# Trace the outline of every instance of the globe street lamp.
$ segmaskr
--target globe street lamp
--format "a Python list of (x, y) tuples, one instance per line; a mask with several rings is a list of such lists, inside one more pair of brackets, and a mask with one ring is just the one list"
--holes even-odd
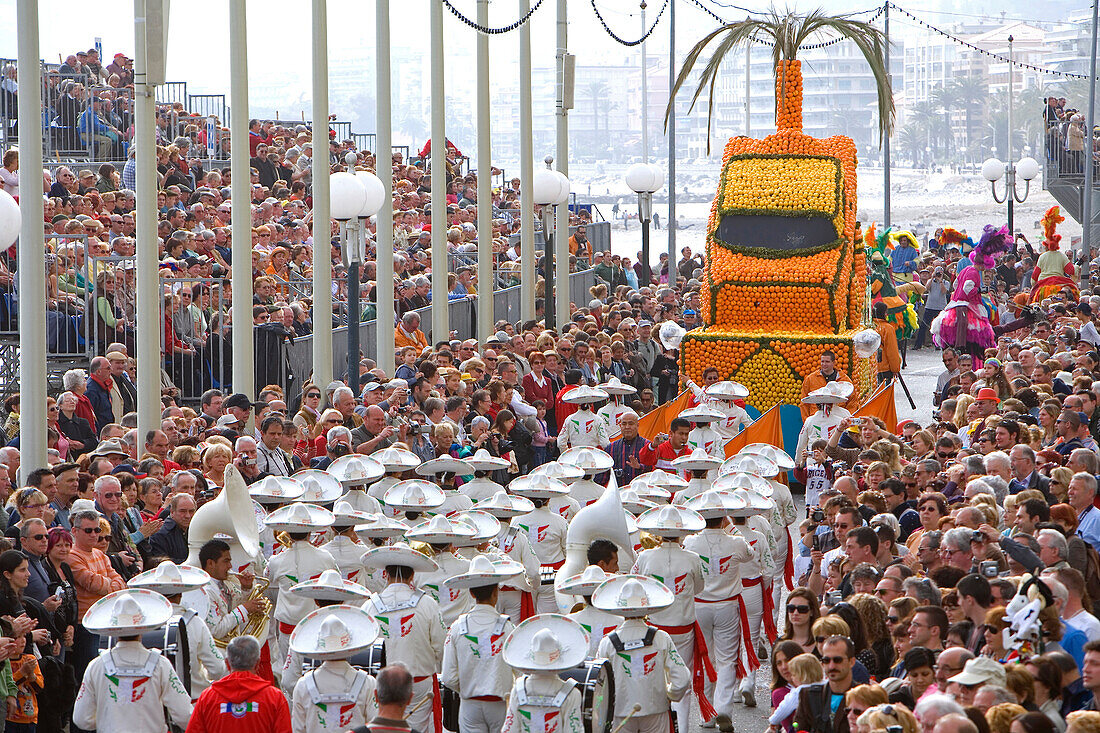
[[(347, 362), (348, 366), (348, 386), (358, 396), (359, 358), (359, 266), (363, 259), (363, 247), (361, 241), (359, 215), (367, 202), (368, 194), (366, 188), (356, 175), (344, 171), (330, 174), (330, 215), (340, 223), (342, 254), (347, 274), (348, 322), (347, 330), (348, 344)], [(315, 292), (314, 314), (318, 312), (318, 300), (332, 296)]]
[(645, 163), (637, 163), (628, 168), (624, 177), (626, 183), (638, 196), (639, 220), (642, 225), (642, 274), (640, 286), (648, 286), (651, 282), (651, 272), (649, 238), (649, 228), (652, 217), (652, 194), (664, 187), (664, 173), (658, 166)]
[[(563, 173), (549, 169), (553, 162), (553, 156), (546, 156), (545, 161), (547, 168), (535, 172), (532, 181), (533, 202), (542, 208), (541, 212), (544, 241), (543, 273), (544, 277), (544, 322), (547, 329), (556, 328), (554, 289), (554, 254), (556, 245), (556, 218), (557, 206), (568, 203), (569, 195), (569, 180)], [(563, 285), (568, 287), (568, 282)]]
[[(1030, 185), (1030, 181), (1035, 179), (1039, 174), (1039, 164), (1033, 157), (1025, 157), (1015, 163), (1010, 162), (1005, 163), (994, 157), (988, 159), (983, 163), (981, 171), (984, 178), (991, 183), (992, 194), (997, 203), (1007, 203), (1007, 222), (1010, 235), (1014, 230), (1014, 203), (1023, 203), (1028, 197)], [(1018, 192), (1016, 184), (1017, 177), (1025, 181), (1025, 189), (1022, 195)], [(997, 181), (1003, 179), (1005, 184), (1003, 195), (998, 196), (997, 187)]]

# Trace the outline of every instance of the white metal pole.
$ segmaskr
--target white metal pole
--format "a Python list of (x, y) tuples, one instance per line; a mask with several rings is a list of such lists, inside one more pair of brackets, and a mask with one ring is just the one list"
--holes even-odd
[(669, 267), (669, 284), (674, 286), (676, 281), (675, 271), (677, 262), (676, 253), (676, 229), (677, 225), (676, 212), (676, 115), (675, 104), (672, 91), (676, 76), (675, 35), (675, 0), (669, 0), (669, 25), (670, 29), (669, 72), (670, 107), (672, 111), (667, 123), (669, 152), (668, 157), (668, 219), (667, 223)]
[[(643, 41), (640, 46), (641, 60), (641, 106), (642, 134), (641, 138), (642, 146), (642, 163), (649, 164), (649, 143), (647, 73), (647, 54), (646, 50), (647, 42)], [(640, 4), (641, 31), (644, 35), (647, 29), (646, 22), (646, 1), (642, 0)]]
[(382, 208), (377, 215), (376, 238), (376, 331), (377, 337), (376, 362), (387, 375), (395, 373), (394, 330), (392, 326), (395, 318), (393, 264), (392, 147), (390, 62), (390, 0), (376, 0), (376, 149), (377, 173), (383, 184), (385, 192)]
[[(556, 169), (568, 177), (568, 111), (566, 107), (567, 60), (568, 36), (567, 0), (557, 0), (556, 38), (558, 67), (558, 102), (556, 112)], [(570, 316), (570, 301), (569, 252), (568, 242), (570, 235), (569, 203), (557, 207), (554, 244), (555, 286), (555, 314), (559, 326), (567, 322)]]
[[(884, 202), (884, 230), (891, 226), (891, 163), (890, 140), (889, 135), (883, 134), (881, 143), (883, 156)], [(892, 88), (892, 78), (890, 72), (890, 57), (891, 53), (889, 15), (890, 5), (888, 0), (884, 0), (885, 71), (891, 90)]]
[[(246, 0), (229, 0), (231, 96), (231, 133), (232, 267), (232, 316), (233, 390), (255, 399), (254, 347), (252, 317), (251, 206), (250, 180)], [(314, 160), (327, 160), (327, 142), (321, 140), (319, 148), (315, 137)]]
[[(135, 217), (136, 231), (136, 309), (140, 314), (157, 314), (161, 312), (158, 264), (158, 244), (156, 200), (155, 105), (155, 86), (148, 83), (147, 72), (149, 68), (146, 15), (146, 0), (134, 0), (135, 36), (135, 87), (134, 110), (135, 118), (136, 178), (137, 192)], [(160, 429), (160, 374), (161, 358), (160, 341), (161, 329), (144, 327), (136, 330), (136, 339), (138, 436), (145, 436), (149, 430)]]
[(745, 98), (744, 103), (745, 125), (745, 135), (751, 138), (751, 59), (752, 43), (745, 43)]
[[(312, 105), (314, 156), (312, 193), (313, 199), (313, 268), (312, 279), (313, 301), (313, 332), (312, 336), (313, 380), (317, 387), (323, 390), (333, 380), (332, 311), (332, 293), (330, 192), (328, 170), (328, 115), (329, 106), (327, 20), (327, 0), (312, 0), (312, 78), (313, 98)], [(323, 167), (316, 164), (322, 159), (327, 162)]]
[(42, 169), (42, 140), (36, 127), (41, 115), (41, 71), (39, 53), (38, 0), (18, 0), (17, 9), (18, 49), (18, 109), (21, 133), (19, 142), (20, 164), (19, 170), (21, 227), (17, 253), (20, 265), (18, 269), (20, 312), (20, 383), (19, 390), (23, 396), (20, 413), (20, 486), (24, 485), (27, 475), (35, 469), (47, 467), (46, 364), (46, 291), (45, 270), (42, 264), (45, 248), (43, 224)]
[(1010, 166), (1015, 167), (1013, 137), (1013, 99), (1014, 85), (1013, 72), (1014, 66), (1013, 35), (1008, 36), (1008, 87), (1007, 122), (1007, 161)]
[[(531, 40), (530, 20), (519, 29), (519, 82), (520, 146), (521, 260), (521, 316), (524, 321), (535, 319), (535, 287), (536, 281), (535, 264), (534, 211), (532, 183), (534, 170), (533, 145), (533, 114)], [(519, 0), (520, 17), (526, 16), (530, 9), (530, 0)]]
[[(446, 242), (447, 219), (446, 214), (446, 148), (445, 125), (445, 72), (443, 14), (442, 0), (430, 0), (431, 80), (431, 179), (432, 318), (432, 344), (449, 338), (448, 287), (448, 262)], [(479, 295), (487, 284), (479, 282)]]
[[(494, 331), (495, 318), (493, 293), (494, 285), (492, 194), (489, 74), (489, 36), (478, 31), (476, 39), (477, 169), (477, 237), (478, 261), (477, 337), (484, 342)], [(487, 28), (489, 19), (488, 0), (477, 0), (476, 11), (478, 24)]]

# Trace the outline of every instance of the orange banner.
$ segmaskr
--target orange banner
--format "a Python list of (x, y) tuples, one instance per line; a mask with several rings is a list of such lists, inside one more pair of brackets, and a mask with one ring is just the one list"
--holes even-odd
[(783, 450), (784, 445), (779, 405), (775, 405), (762, 415), (746, 429), (725, 445), (725, 453), (727, 458), (734, 456), (737, 452), (747, 445), (753, 443), (766, 443)]
[(874, 394), (855, 412), (855, 416), (864, 416), (877, 417), (883, 420), (888, 431), (895, 432), (898, 420), (895, 403), (894, 388), (896, 383), (892, 382), (883, 389)]
[(652, 442), (659, 433), (669, 433), (671, 421), (690, 406), (692, 395), (691, 390), (685, 390), (674, 399), (656, 408), (649, 413), (639, 418), (639, 434)]

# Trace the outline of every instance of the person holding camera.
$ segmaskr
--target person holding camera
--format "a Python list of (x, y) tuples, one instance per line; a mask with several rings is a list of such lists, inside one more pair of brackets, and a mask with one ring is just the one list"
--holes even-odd
[(927, 284), (927, 293), (925, 297), (924, 308), (919, 328), (913, 348), (918, 349), (922, 348), (932, 322), (944, 308), (949, 300), (951, 285), (945, 274), (943, 267), (938, 266), (933, 269), (932, 277)]
[(310, 468), (320, 470), (326, 470), (333, 461), (350, 453), (352, 449), (352, 434), (350, 430), (342, 425), (336, 425), (328, 430), (326, 437), (326, 452), (324, 456), (312, 458), (310, 462)]

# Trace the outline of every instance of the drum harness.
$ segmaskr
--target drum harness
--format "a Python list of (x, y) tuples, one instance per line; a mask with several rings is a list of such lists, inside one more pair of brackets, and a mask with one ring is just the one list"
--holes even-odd
[(606, 636), (618, 654), (624, 651), (629, 651), (651, 646), (655, 638), (657, 630), (655, 627), (648, 628), (644, 637), (633, 641), (623, 642), (615, 630)]
[(356, 702), (369, 676), (368, 672), (352, 668), (355, 674), (354, 681), (346, 688), (338, 692), (330, 693), (321, 692), (317, 686), (315, 674), (310, 674), (303, 677), (303, 684), (312, 704), (319, 707), (325, 706), (326, 716), (334, 712), (339, 719), (339, 707), (327, 708), (331, 705), (337, 706), (351, 704)]
[[(469, 622), (468, 615), (464, 615), (454, 625), (456, 632), (468, 640), (472, 642), (479, 657), (486, 658), (493, 656), (492, 644), (493, 638), (500, 636), (509, 620), (507, 616), (500, 616), (487, 637), (469, 634)], [(476, 697), (472, 699), (487, 701), (501, 701), (499, 697)]]
[(526, 682), (515, 692), (516, 704), (521, 707), (531, 707), (560, 709), (568, 696), (575, 688), (575, 682), (571, 680), (562, 680), (562, 686), (555, 695), (536, 695), (528, 694), (526, 687)]

